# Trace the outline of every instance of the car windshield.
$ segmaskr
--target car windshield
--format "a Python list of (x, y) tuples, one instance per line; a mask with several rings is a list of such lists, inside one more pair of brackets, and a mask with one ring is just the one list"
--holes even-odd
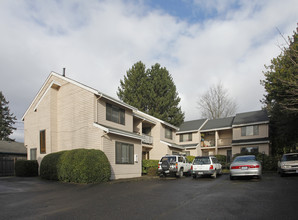
[(249, 162), (256, 161), (256, 158), (253, 156), (247, 156), (245, 157), (236, 157), (233, 162)]
[(282, 157), (282, 161), (293, 161), (298, 160), (298, 154), (294, 154), (292, 155), (285, 155)]
[(194, 165), (197, 165), (210, 164), (210, 160), (209, 157), (198, 157), (200, 158), (195, 158), (193, 162)]
[(176, 162), (176, 157), (163, 157), (161, 160), (161, 162), (166, 161), (168, 161), (170, 163)]

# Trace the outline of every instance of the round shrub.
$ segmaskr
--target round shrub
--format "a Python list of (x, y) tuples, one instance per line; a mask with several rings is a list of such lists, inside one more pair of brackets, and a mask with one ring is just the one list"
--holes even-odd
[[(158, 167), (158, 162), (160, 161), (156, 160), (142, 160), (142, 173), (145, 174), (152, 175), (156, 175)], [(149, 171), (150, 169), (150, 173)]]
[(76, 149), (72, 150), (63, 152), (61, 156), (57, 165), (57, 169), (58, 179), (65, 182), (82, 183), (94, 183), (105, 182), (109, 180), (111, 173), (111, 169), (110, 164), (106, 156), (102, 151), (93, 149)]
[(15, 172), (16, 176), (23, 177), (29, 177), (38, 176), (38, 162), (35, 160), (17, 160), (15, 163)]
[(59, 151), (61, 152), (52, 153), (45, 156), (42, 160), (40, 166), (40, 176), (45, 179), (52, 180), (58, 180), (58, 164), (61, 156), (65, 151)]

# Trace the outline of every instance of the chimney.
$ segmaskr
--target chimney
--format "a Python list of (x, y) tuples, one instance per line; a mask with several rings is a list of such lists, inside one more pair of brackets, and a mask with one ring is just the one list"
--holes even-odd
[(63, 77), (65, 77), (65, 69), (67, 68), (63, 68)]

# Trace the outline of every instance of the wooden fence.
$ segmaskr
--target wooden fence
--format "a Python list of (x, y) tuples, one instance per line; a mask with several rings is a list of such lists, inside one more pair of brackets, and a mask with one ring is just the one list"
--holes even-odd
[(0, 158), (0, 176), (14, 176), (15, 174), (15, 158), (1, 157)]

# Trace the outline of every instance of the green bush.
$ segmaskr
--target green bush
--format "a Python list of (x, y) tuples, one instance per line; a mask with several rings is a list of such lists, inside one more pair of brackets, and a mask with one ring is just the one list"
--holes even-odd
[(59, 163), (57, 164), (58, 170), (58, 179), (65, 182), (82, 183), (92, 183), (107, 182), (111, 175), (111, 169), (110, 164), (106, 156), (102, 151), (93, 149), (74, 149), (76, 150), (65, 151), (60, 157)]
[(186, 157), (191, 164), (195, 158), (195, 156), (186, 156)]
[(38, 162), (35, 160), (17, 160), (15, 163), (15, 172), (16, 176), (23, 177), (29, 177), (38, 176)]
[(65, 182), (82, 183), (94, 183), (105, 182), (109, 180), (111, 173), (111, 169), (110, 164), (106, 156), (102, 151), (93, 149), (74, 149), (76, 150), (63, 151), (46, 155), (41, 162), (40, 173), (41, 177), (46, 179), (53, 180), (57, 180)]
[(227, 163), (227, 156), (225, 155), (215, 155), (215, 156), (217, 159), (221, 164), (223, 169), (228, 169), (229, 167), (229, 163)]
[(143, 174), (152, 175), (157, 175), (158, 165), (159, 160), (142, 160), (142, 172)]
[(40, 176), (45, 179), (52, 180), (58, 180), (58, 164), (61, 156), (65, 151), (59, 151), (61, 152), (52, 153), (45, 156), (42, 160), (40, 166)]

